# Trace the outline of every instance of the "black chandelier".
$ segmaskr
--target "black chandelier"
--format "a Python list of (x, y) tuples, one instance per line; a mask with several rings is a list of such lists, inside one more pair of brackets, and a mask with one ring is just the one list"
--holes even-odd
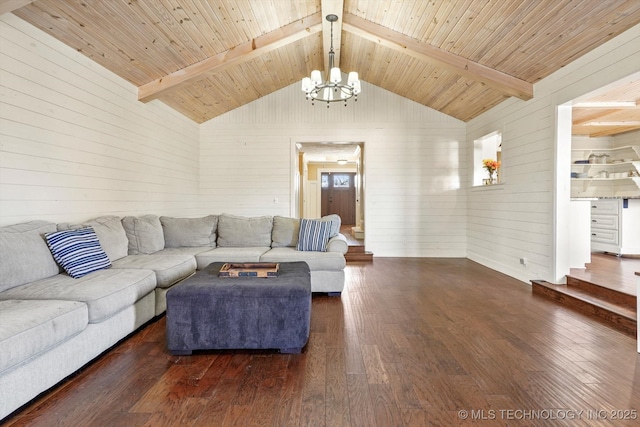
[(346, 84), (342, 82), (342, 74), (339, 67), (334, 67), (333, 30), (333, 23), (338, 20), (338, 16), (334, 14), (330, 14), (325, 17), (331, 24), (331, 38), (329, 54), (329, 78), (323, 82), (321, 71), (317, 70), (312, 71), (310, 77), (304, 77), (302, 80), (302, 91), (305, 92), (307, 100), (311, 100), (313, 106), (315, 101), (326, 102), (328, 108), (330, 103), (343, 101), (345, 106), (347, 105), (347, 99), (353, 98), (357, 102), (357, 96), (361, 91), (361, 85), (357, 72), (349, 72)]

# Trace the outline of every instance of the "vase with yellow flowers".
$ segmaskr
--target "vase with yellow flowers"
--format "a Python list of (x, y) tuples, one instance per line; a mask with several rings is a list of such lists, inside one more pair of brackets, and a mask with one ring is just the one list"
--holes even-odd
[[(482, 164), (483, 162), (483, 166), (487, 171), (490, 178), (484, 180), (485, 185), (497, 183), (497, 171), (501, 164), (501, 162), (493, 159), (483, 159)], [(496, 177), (494, 179), (494, 173), (496, 173)]]

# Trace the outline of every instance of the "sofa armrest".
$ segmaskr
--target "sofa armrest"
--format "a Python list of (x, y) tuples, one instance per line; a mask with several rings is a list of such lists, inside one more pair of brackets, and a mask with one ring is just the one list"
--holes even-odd
[(342, 234), (338, 234), (328, 240), (327, 247), (327, 252), (340, 252), (338, 253), (346, 254), (348, 250), (348, 245), (346, 237)]

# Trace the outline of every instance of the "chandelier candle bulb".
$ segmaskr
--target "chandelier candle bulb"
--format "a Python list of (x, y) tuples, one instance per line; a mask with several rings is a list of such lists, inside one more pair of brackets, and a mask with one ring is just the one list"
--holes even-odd
[(307, 93), (311, 90), (312, 86), (312, 83), (310, 78), (309, 77), (305, 77), (302, 81), (302, 91), (306, 93)]
[(318, 70), (314, 70), (311, 74), (311, 81), (313, 85), (313, 86), (317, 86), (321, 84), (322, 82), (322, 76), (320, 71)]
[(333, 67), (330, 71), (330, 80), (331, 82), (336, 84), (341, 82), (342, 78), (340, 69), (337, 67)]
[(354, 90), (353, 92), (356, 97), (355, 101), (357, 101), (357, 96), (361, 91), (361, 82), (358, 80), (357, 79), (354, 83)]

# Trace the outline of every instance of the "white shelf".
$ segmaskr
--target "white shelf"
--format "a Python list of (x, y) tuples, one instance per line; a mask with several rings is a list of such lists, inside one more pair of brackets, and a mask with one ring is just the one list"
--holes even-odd
[(571, 152), (595, 153), (605, 154), (622, 152), (623, 151), (628, 151), (631, 153), (635, 153), (635, 157), (640, 156), (640, 146), (635, 145), (633, 146), (626, 146), (611, 148), (582, 148), (572, 149)]
[(573, 182), (574, 181), (608, 181), (629, 180), (633, 180), (634, 177), (625, 177), (621, 178), (571, 178)]
[[(571, 192), (572, 197), (606, 197), (623, 196), (635, 197), (640, 196), (640, 177), (627, 176), (630, 171), (640, 171), (640, 145), (631, 145), (615, 148), (584, 148), (572, 149), (571, 170), (575, 173), (585, 173), (587, 177), (571, 178), (572, 185)], [(574, 163), (578, 161), (585, 161), (593, 154), (607, 154), (607, 163)], [(601, 171), (607, 171), (609, 178), (597, 177)]]
[(605, 167), (612, 166), (621, 166), (625, 165), (634, 166), (634, 163), (636, 163), (639, 161), (632, 160), (630, 161), (617, 162), (603, 163), (572, 163), (572, 166), (591, 167), (596, 167), (601, 166)]

